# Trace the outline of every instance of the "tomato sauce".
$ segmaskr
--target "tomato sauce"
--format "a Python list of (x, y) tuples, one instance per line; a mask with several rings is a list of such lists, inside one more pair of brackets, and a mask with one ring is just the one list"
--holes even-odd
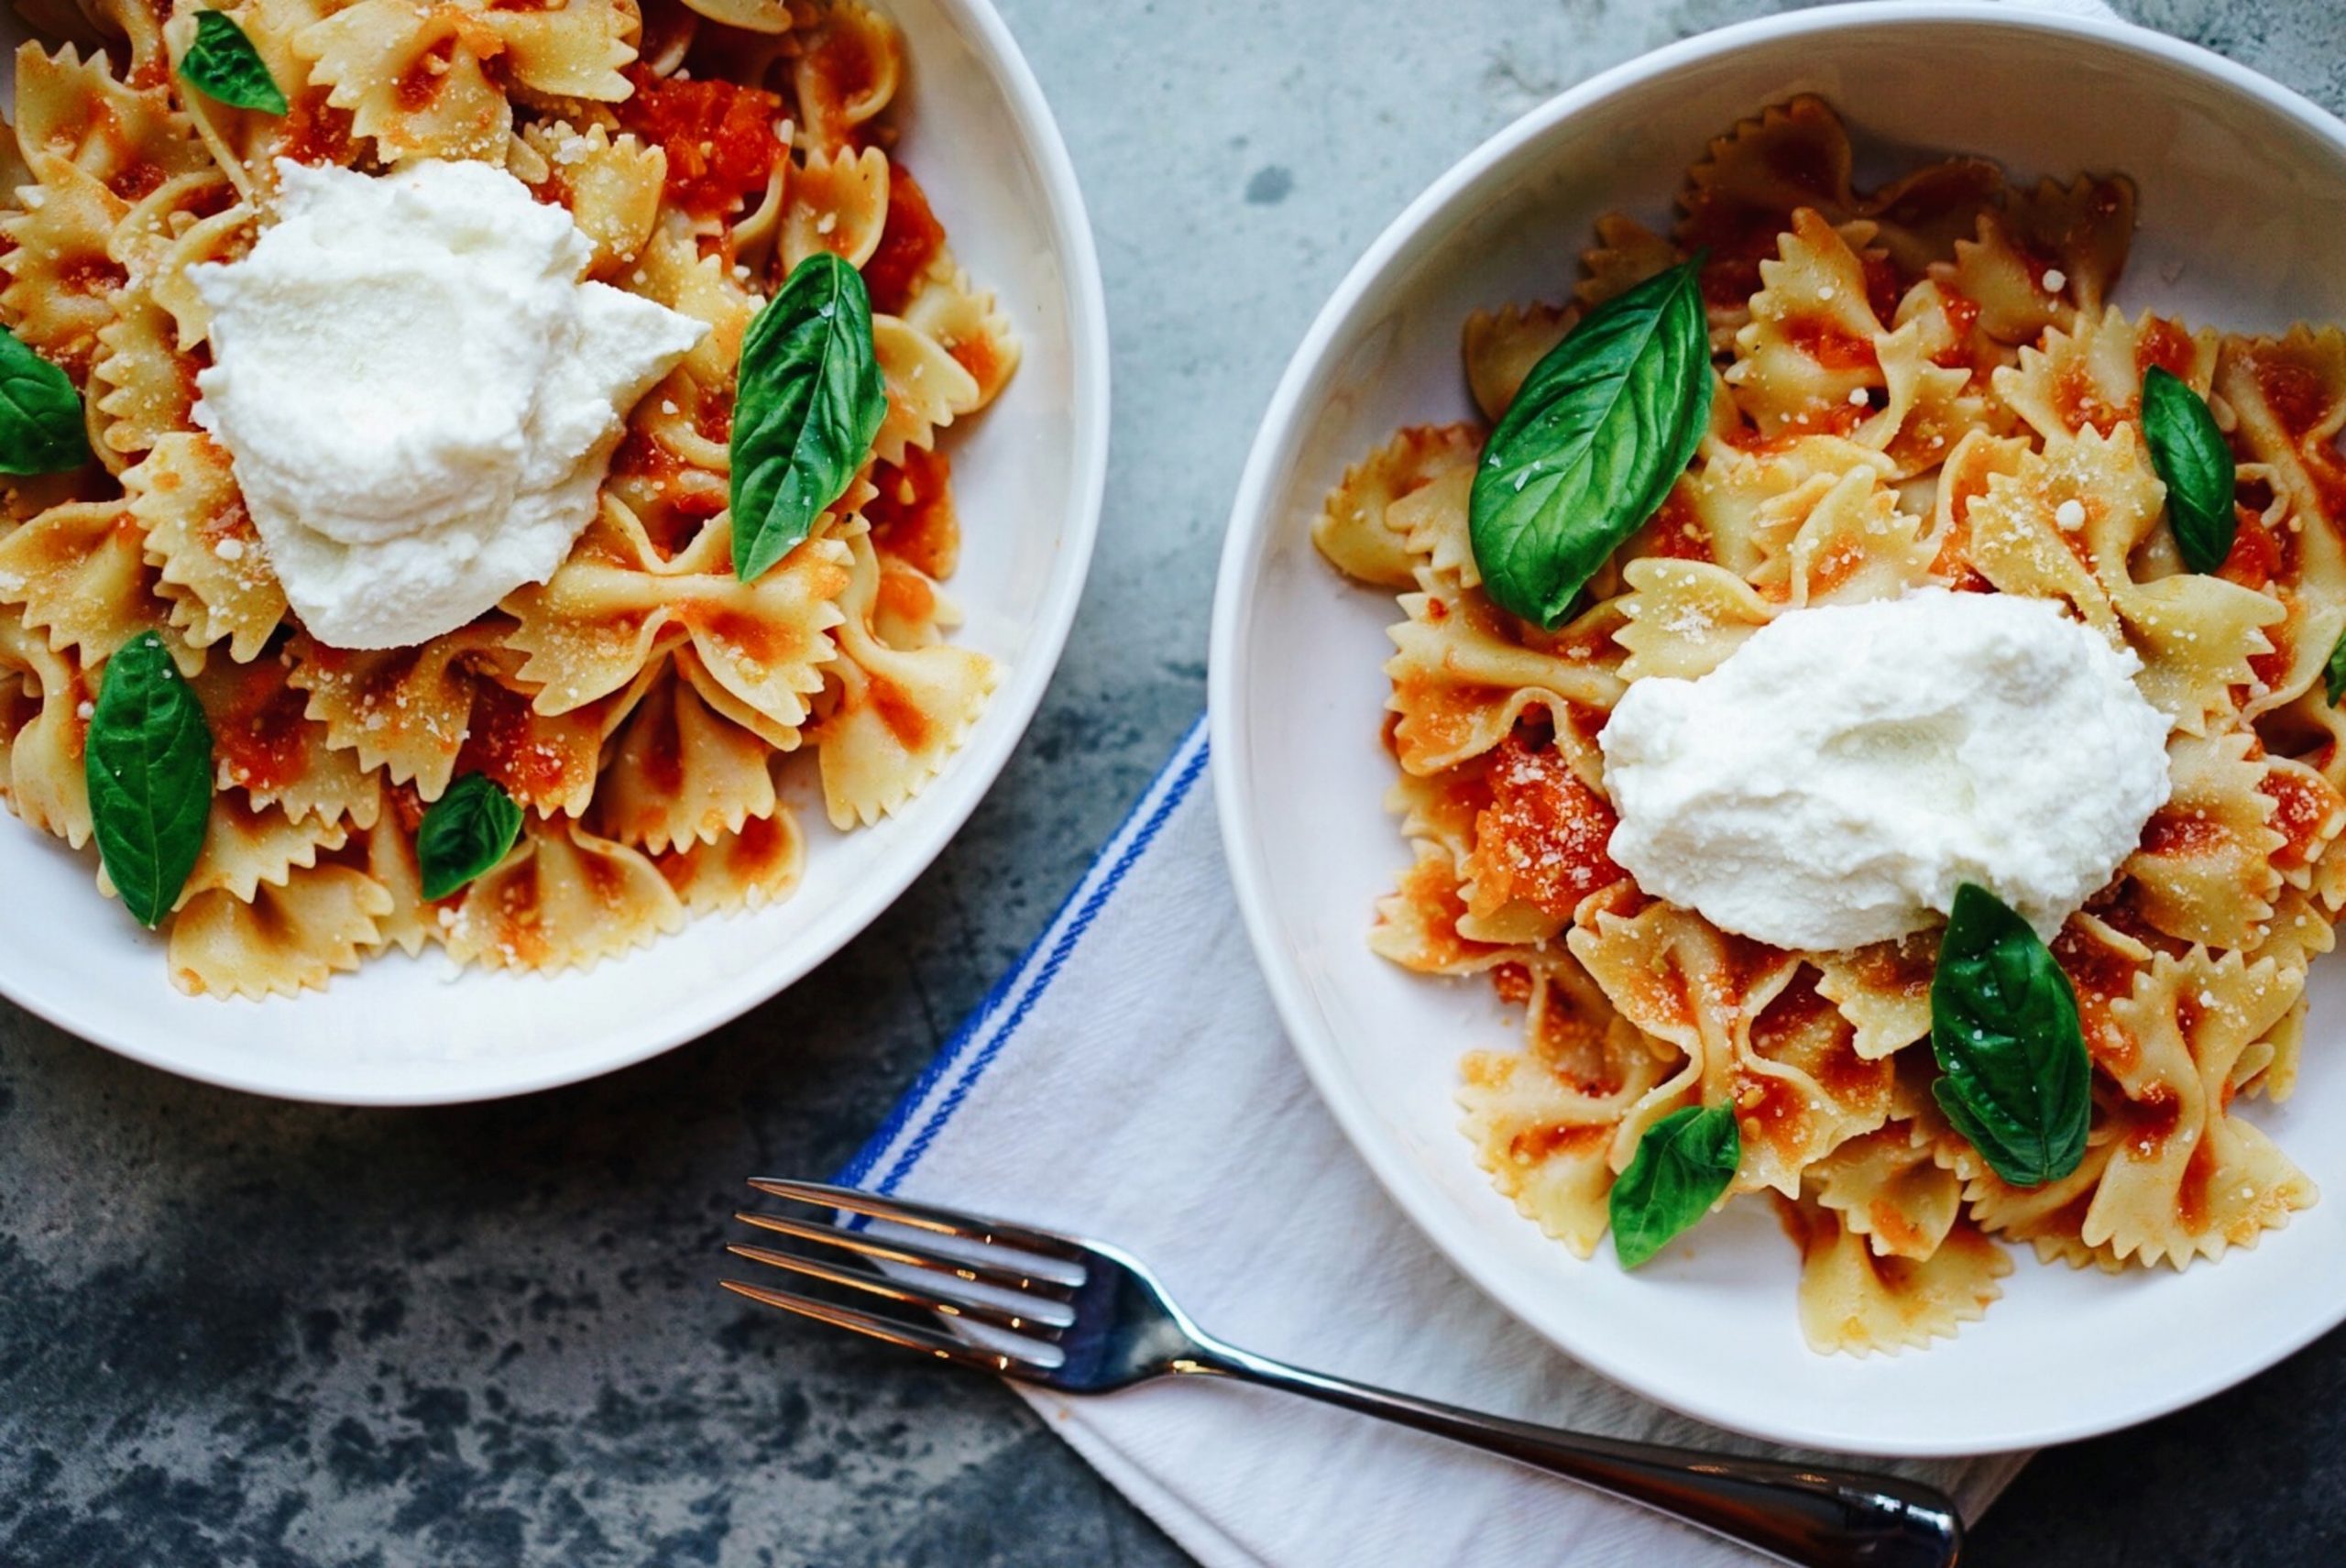
[(663, 148), (667, 162), (666, 189), (671, 201), (698, 217), (722, 216), (738, 209), (754, 193), (762, 191), (784, 148), (774, 128), (784, 114), (776, 93), (718, 80), (659, 78), (638, 62), (624, 72), (636, 91), (615, 107), (624, 126)]
[(2286, 562), (2282, 542), (2264, 521), (2261, 513), (2235, 504), (2236, 532), (2231, 551), (2218, 574), (2229, 580), (2262, 591), (2284, 573)]
[(958, 562), (959, 530), (949, 492), (950, 463), (944, 452), (929, 452), (907, 445), (901, 465), (876, 463), (871, 477), (877, 493), (864, 507), (874, 548), (940, 580), (951, 575)]
[(216, 757), (230, 782), (258, 794), (280, 792), (304, 775), (308, 752), (306, 694), (284, 683), (282, 666), (271, 659), (232, 669), (225, 703), (210, 715)]
[(2286, 870), (2309, 862), (2334, 808), (2334, 796), (2324, 781), (2275, 768), (2260, 780), (2259, 790), (2276, 803), (2269, 826), (2283, 835), (2285, 842), (2273, 852), (2273, 863)]
[(891, 167), (889, 200), (881, 237), (873, 255), (861, 270), (875, 313), (901, 315), (919, 281), (944, 245), (945, 234), (917, 181), (902, 164)]
[(1606, 850), (1617, 819), (1609, 804), (1573, 773), (1556, 747), (1533, 751), (1518, 735), (1511, 735), (1496, 748), (1490, 773), (1493, 804), (1476, 817), (1477, 884), (1499, 902), (1520, 900), (1554, 917), (1569, 919), (1583, 897), (1626, 876)]
[(576, 759), (551, 725), (537, 718), (528, 698), (488, 678), (476, 680), (467, 733), (455, 765), (455, 773), (482, 772), (499, 783), (517, 801), (541, 810), (554, 809), (577, 783)]

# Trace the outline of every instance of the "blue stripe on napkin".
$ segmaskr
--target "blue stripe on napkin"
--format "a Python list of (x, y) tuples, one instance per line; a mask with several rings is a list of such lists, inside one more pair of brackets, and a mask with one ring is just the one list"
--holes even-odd
[(854, 1157), (830, 1179), (837, 1185), (895, 1191), (1003, 1053), (1163, 827), (1204, 775), (1210, 753), (1206, 719), (1200, 716), (1037, 940), (977, 1005)]

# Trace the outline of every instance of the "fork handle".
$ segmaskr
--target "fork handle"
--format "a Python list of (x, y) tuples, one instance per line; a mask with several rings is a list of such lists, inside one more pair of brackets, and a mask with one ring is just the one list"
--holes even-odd
[(1570, 1431), (1475, 1412), (1282, 1364), (1214, 1341), (1205, 1343), (1206, 1355), (1178, 1364), (1182, 1372), (1231, 1377), (1288, 1391), (1490, 1452), (1662, 1512), (1802, 1568), (1952, 1568), (1960, 1554), (1963, 1526), (1951, 1500), (1935, 1487), (1893, 1475), (1719, 1454)]

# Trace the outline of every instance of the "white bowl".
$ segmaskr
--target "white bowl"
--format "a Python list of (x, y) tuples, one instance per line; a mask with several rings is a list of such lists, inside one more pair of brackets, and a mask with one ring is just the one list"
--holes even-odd
[[(1040, 700), (1072, 622), (1096, 533), (1106, 462), (1109, 366), (1102, 285), (1074, 170), (1036, 81), (988, 0), (886, 0), (909, 57), (902, 143), (970, 274), (996, 290), (1023, 342), (1023, 363), (1000, 399), (953, 445), (956, 499), (966, 529), (962, 566), (948, 589), (969, 614), (959, 639), (1005, 662), (1009, 674), (962, 751), (904, 813), (868, 830), (832, 833), (810, 777), (795, 770), (788, 790), (809, 839), (805, 882), (788, 901), (752, 914), (696, 919), (676, 935), (584, 973), (542, 976), (471, 972), (450, 979), (444, 960), (379, 958), (321, 992), (257, 1003), (183, 997), (169, 984), (161, 946), (93, 889), (93, 861), (0, 817), (0, 993), (71, 1031), (159, 1068), (233, 1088), (307, 1100), (352, 1103), (439, 1103), (495, 1097), (564, 1084), (632, 1064), (718, 1025), (797, 980), (861, 930), (935, 859), (999, 773)], [(0, 32), (10, 51), (25, 35), (10, 11)]]
[(1795, 1318), (1796, 1256), (1764, 1202), (1739, 1202), (1635, 1276), (1608, 1255), (1581, 1264), (1495, 1193), (1455, 1125), (1456, 1062), (1464, 1051), (1513, 1039), (1486, 986), (1427, 980), (1385, 964), (1363, 946), (1373, 906), (1409, 857), (1380, 802), (1393, 768), (1379, 742), (1391, 595), (1347, 585), (1311, 549), (1309, 524), (1342, 469), (1401, 423), (1467, 417), (1456, 334), (1474, 307), (1560, 294), (1597, 214), (1619, 207), (1658, 224), (1706, 140), (1768, 103), (1813, 90), (1838, 106), (1860, 142), (1860, 173), (1942, 151), (1981, 152), (2020, 175), (2122, 170), (2140, 181), (2142, 226), (2119, 299), (2237, 329), (2346, 318), (2346, 275), (2334, 252), (2346, 225), (2346, 126), (2288, 91), (2214, 55), (2147, 31), (1984, 3), (1841, 5), (1774, 17), (1690, 39), (1603, 74), (1535, 111), (1464, 159), (1396, 220), (1347, 277), (1315, 323), (1276, 392), (1242, 481), (1220, 575), (1210, 678), (1216, 786), (1230, 867), (1250, 934), (1293, 1044), (1336, 1117), (1395, 1199), (1472, 1280), (1571, 1354), (1655, 1399), (1726, 1426), (1792, 1443), (1893, 1454), (1984, 1453), (2079, 1437), (2148, 1418), (2246, 1377), (2346, 1319), (2346, 1064), (2330, 1054), (2346, 1006), (2346, 958), (2317, 964), (2311, 1047), (2296, 1099), (2256, 1118), (2330, 1195), (2256, 1247), (2184, 1272), (2074, 1273), (2016, 1248), (2006, 1296), (1956, 1339), (1891, 1358), (1819, 1357), (1805, 1348)]

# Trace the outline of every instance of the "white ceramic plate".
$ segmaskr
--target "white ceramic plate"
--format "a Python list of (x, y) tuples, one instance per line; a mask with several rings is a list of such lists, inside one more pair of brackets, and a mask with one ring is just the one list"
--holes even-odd
[[(1036, 80), (987, 0), (886, 0), (910, 57), (901, 142), (971, 274), (996, 290), (1023, 342), (1023, 364), (998, 402), (953, 440), (956, 494), (967, 545), (950, 592), (969, 614), (959, 639), (1004, 661), (1009, 674), (965, 747), (905, 812), (871, 829), (841, 835), (828, 829), (811, 772), (795, 771), (788, 792), (809, 838), (806, 881), (792, 899), (755, 914), (694, 920), (679, 934), (586, 972), (547, 977), (473, 972), (452, 979), (444, 959), (382, 957), (318, 993), (259, 1003), (185, 998), (170, 985), (160, 945), (93, 890), (93, 862), (0, 815), (0, 992), (69, 1030), (155, 1066), (229, 1087), (309, 1100), (358, 1103), (435, 1103), (493, 1097), (567, 1083), (630, 1064), (715, 1027), (796, 980), (861, 931), (934, 859), (995, 779), (1040, 700), (1076, 610), (1097, 527), (1108, 433), (1108, 357), (1102, 289), (1074, 170)], [(25, 35), (10, 11), (0, 27), (10, 52)]]
[(2251, 1113), (2331, 1196), (2252, 1250), (2176, 1273), (2077, 1274), (2017, 1249), (2005, 1299), (1953, 1341), (1892, 1357), (1820, 1357), (1806, 1350), (1795, 1320), (1796, 1258), (1764, 1202), (1737, 1203), (1632, 1277), (1608, 1256), (1580, 1264), (1494, 1192), (1455, 1126), (1455, 1065), (1464, 1050), (1514, 1040), (1486, 985), (1420, 979), (1377, 960), (1363, 946), (1373, 905), (1409, 858), (1380, 803), (1392, 770), (1378, 740), (1391, 596), (1346, 585), (1311, 550), (1309, 524), (1341, 470), (1400, 423), (1467, 417), (1456, 334), (1472, 308), (1562, 293), (1596, 214), (1621, 207), (1659, 225), (1705, 140), (1769, 103), (1811, 90), (1836, 104), (1860, 142), (1860, 174), (1943, 151), (1984, 153), (2017, 175), (2122, 170), (2140, 181), (2142, 225), (2120, 300), (2241, 329), (2346, 319), (2346, 274), (2335, 256), (2346, 222), (2346, 126), (2286, 91), (2213, 55), (2145, 31), (2035, 15), (2017, 5), (1917, 4), (1830, 6), (1731, 28), (1667, 49), (1595, 79), (1527, 116), (1451, 170), (1378, 239), (1316, 322), (1275, 395), (1243, 480), (1220, 576), (1210, 679), (1216, 784), (1229, 861), (1252, 938), (1296, 1048), (1355, 1146), (1401, 1205), (1471, 1279), (1576, 1358), (1683, 1411), (1774, 1440), (1883, 1454), (1982, 1453), (2068, 1439), (2132, 1423), (2205, 1396), (2270, 1364), (2346, 1317), (2346, 1065), (2333, 1052), (2346, 1008), (2346, 957), (2317, 965), (2311, 1042), (2300, 1091), (2286, 1107)]

